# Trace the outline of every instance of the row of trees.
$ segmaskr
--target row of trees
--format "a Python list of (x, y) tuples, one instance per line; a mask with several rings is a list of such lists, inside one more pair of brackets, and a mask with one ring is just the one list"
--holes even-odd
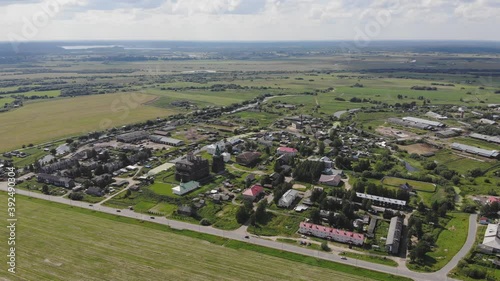
[(316, 182), (321, 175), (322, 171), (324, 171), (325, 167), (325, 163), (320, 161), (311, 161), (305, 160), (307, 161), (300, 162), (297, 166), (294, 172), (294, 178), (299, 181), (310, 183)]

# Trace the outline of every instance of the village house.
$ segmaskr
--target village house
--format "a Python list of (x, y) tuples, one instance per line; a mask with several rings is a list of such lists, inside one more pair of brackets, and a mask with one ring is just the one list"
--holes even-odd
[(279, 207), (288, 208), (290, 207), (299, 194), (299, 193), (297, 190), (291, 189), (286, 192), (282, 196), (279, 200), (278, 205)]
[(220, 152), (223, 152), (225, 149), (225, 143), (222, 141), (214, 144), (212, 144), (207, 146), (206, 149), (207, 153), (214, 155), (216, 152), (218, 148)]
[(172, 188), (173, 193), (177, 195), (181, 196), (190, 192), (194, 190), (199, 188), (200, 186), (199, 182), (194, 181), (190, 181), (185, 183), (181, 182), (180, 185), (176, 186), (177, 187)]
[(101, 197), (105, 194), (104, 193), (99, 187), (93, 186), (91, 187), (89, 187), (85, 192), (86, 194), (94, 196)]
[(259, 161), (260, 157), (262, 154), (259, 152), (245, 152), (243, 153), (242, 153), (236, 157), (236, 162), (241, 165), (246, 166), (253, 166)]
[(493, 253), (500, 253), (500, 225), (498, 224), (488, 224), (487, 229), (485, 233), (483, 241), (478, 247), (482, 252), (490, 254)]
[(62, 170), (65, 169), (69, 169), (73, 167), (78, 165), (78, 160), (71, 158), (69, 159), (65, 159), (43, 167), (39, 170), (43, 173), (50, 174), (56, 171)]
[(179, 206), (176, 212), (177, 212), (178, 215), (187, 216), (191, 216), (195, 214), (195, 212), (193, 208), (187, 205), (181, 205), (183, 206)]
[(318, 181), (321, 184), (325, 184), (331, 186), (337, 186), (340, 184), (341, 180), (341, 176), (337, 175), (321, 175)]
[(293, 156), (297, 155), (298, 151), (297, 149), (288, 147), (281, 147), (277, 148), (277, 154), (280, 155), (287, 154)]
[(262, 186), (258, 185), (253, 185), (253, 186), (245, 190), (242, 194), (244, 199), (249, 200), (253, 202), (257, 198), (264, 192), (264, 188)]
[(72, 179), (63, 177), (41, 173), (37, 175), (37, 181), (41, 183), (51, 184), (57, 186), (67, 188), (69, 189), (75, 187), (75, 183)]

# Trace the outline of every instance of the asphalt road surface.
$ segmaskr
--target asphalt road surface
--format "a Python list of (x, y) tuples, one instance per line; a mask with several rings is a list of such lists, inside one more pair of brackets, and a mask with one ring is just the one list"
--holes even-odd
[[(451, 278), (447, 278), (447, 273), (457, 265), (459, 260), (469, 251), (474, 242), (476, 230), (476, 215), (471, 215), (467, 241), (458, 254), (442, 269), (434, 273), (420, 273), (411, 271), (405, 267), (401, 266), (397, 267), (392, 267), (350, 258), (347, 260), (341, 260), (339, 256), (333, 253), (329, 253), (300, 247), (289, 244), (264, 239), (251, 235), (247, 240), (240, 232), (234, 231), (226, 231), (207, 226), (196, 225), (179, 221), (166, 219), (165, 217), (156, 217), (152, 220), (150, 215), (139, 214), (127, 209), (123, 209), (117, 212), (117, 209), (95, 204), (91, 205), (86, 202), (76, 201), (60, 197), (56, 197), (32, 192), (26, 190), (16, 189), (17, 194), (23, 195), (68, 205), (126, 217), (133, 218), (169, 226), (176, 229), (184, 229), (209, 234), (262, 246), (301, 254), (322, 259), (382, 272), (397, 275), (404, 276), (419, 281), (456, 280)], [(7, 191), (7, 182), (0, 182), (0, 191)]]

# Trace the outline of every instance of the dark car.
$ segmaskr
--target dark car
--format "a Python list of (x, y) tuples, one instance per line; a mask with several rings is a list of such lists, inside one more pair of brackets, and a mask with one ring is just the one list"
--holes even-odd
[(121, 212), (121, 210), (116, 210), (116, 212)]
[(251, 238), (247, 235), (243, 238), (247, 239)]
[(149, 217), (152, 219), (155, 219), (155, 217), (153, 216)]

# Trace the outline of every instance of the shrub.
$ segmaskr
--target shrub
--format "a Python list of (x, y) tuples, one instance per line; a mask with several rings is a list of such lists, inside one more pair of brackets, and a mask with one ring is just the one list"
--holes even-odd
[(330, 249), (328, 245), (327, 241), (323, 241), (321, 244), (321, 249), (324, 251), (328, 251), (326, 252), (330, 251)]

